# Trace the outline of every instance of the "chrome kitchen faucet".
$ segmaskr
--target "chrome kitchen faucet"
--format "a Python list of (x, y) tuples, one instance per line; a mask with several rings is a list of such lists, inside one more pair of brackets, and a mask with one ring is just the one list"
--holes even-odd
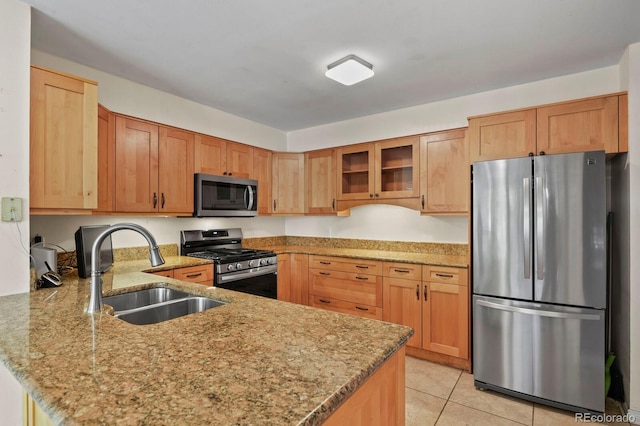
[(106, 237), (116, 231), (126, 229), (136, 231), (145, 237), (149, 245), (150, 251), (150, 261), (152, 266), (158, 266), (165, 263), (154, 238), (147, 229), (136, 224), (128, 223), (121, 223), (110, 226), (97, 236), (92, 247), (91, 262), (90, 300), (86, 313), (91, 314), (101, 311), (103, 305), (102, 300), (102, 282), (99, 259), (101, 246)]

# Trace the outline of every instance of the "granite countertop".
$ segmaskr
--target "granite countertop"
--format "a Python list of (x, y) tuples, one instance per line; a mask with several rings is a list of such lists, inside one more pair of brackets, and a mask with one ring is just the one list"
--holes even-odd
[(413, 331), (406, 327), (161, 277), (142, 272), (207, 263), (199, 259), (169, 256), (165, 266), (153, 269), (146, 260), (118, 262), (104, 276), (104, 294), (109, 295), (151, 286), (158, 283), (228, 302), (224, 306), (158, 324), (142, 326), (132, 325), (103, 312), (92, 316), (84, 313), (88, 300), (89, 280), (66, 274), (64, 285), (55, 289), (45, 289), (0, 298), (0, 360), (52, 420), (66, 425), (83, 424), (320, 424), (368, 377), (407, 341)]
[(390, 251), (370, 249), (348, 248), (340, 248), (292, 245), (283, 245), (281, 246), (269, 246), (268, 248), (278, 254), (289, 253), (297, 253), (315, 255), (333, 256), (374, 260), (405, 263), (411, 263), (427, 265), (454, 267), (464, 268), (468, 267), (468, 260), (467, 256), (451, 254), (438, 254), (415, 252)]

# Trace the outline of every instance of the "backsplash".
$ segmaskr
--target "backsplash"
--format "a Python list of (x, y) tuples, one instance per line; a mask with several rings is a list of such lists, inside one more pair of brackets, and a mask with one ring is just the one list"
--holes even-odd
[(290, 236), (280, 236), (278, 237), (244, 238), (242, 246), (254, 248), (280, 246), (303, 246), (324, 247), (348, 249), (360, 249), (404, 252), (437, 254), (463, 256), (468, 255), (468, 244), (413, 242), (357, 239)]

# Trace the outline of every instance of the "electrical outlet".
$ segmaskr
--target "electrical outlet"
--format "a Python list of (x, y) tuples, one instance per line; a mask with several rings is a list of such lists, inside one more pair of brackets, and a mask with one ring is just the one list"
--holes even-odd
[(9, 222), (18, 222), (22, 221), (22, 199), (15, 197), (3, 197), (1, 201), (1, 217), (2, 221)]

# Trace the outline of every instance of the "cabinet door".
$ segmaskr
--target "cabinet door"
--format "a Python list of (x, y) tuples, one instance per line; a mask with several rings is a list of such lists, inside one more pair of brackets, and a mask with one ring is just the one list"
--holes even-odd
[(159, 128), (159, 155), (158, 160), (159, 182), (159, 200), (158, 211), (168, 213), (192, 213), (194, 207), (193, 203), (194, 167), (194, 133), (164, 127)]
[(145, 122), (126, 117), (116, 116), (116, 179), (115, 200), (116, 212), (157, 212), (159, 197), (158, 188), (158, 126)]
[(420, 348), (422, 344), (422, 337), (423, 333), (422, 328), (422, 285), (421, 281), (387, 277), (383, 277), (383, 320), (385, 321), (408, 326), (414, 329), (414, 334), (409, 340), (407, 344), (414, 347)]
[(608, 153), (618, 152), (618, 95), (554, 105), (537, 109), (537, 147), (538, 153), (554, 154), (603, 150)]
[(308, 255), (295, 253), (291, 254), (278, 255), (278, 300), (282, 300), (303, 305), (309, 305), (308, 274)]
[(374, 146), (371, 142), (367, 144), (361, 144), (338, 148), (336, 152), (338, 161), (337, 168), (338, 179), (337, 184), (337, 196), (339, 200), (350, 200), (373, 199), (374, 195), (374, 167), (375, 161)]
[(375, 185), (374, 198), (407, 198), (419, 196), (419, 137), (406, 137), (379, 142), (375, 142)]
[(521, 157), (527, 157), (531, 153), (536, 153), (536, 109), (524, 110), (469, 118), (469, 125), (468, 130), (470, 150), (470, 162)]
[(250, 146), (238, 143), (231, 142), (227, 142), (227, 167), (226, 174), (232, 176), (244, 178), (249, 178), (253, 172), (253, 148)]
[(467, 145), (465, 129), (455, 131), (443, 132), (422, 136), (420, 140), (420, 147), (421, 157), (420, 161), (421, 177), (421, 207), (423, 212), (430, 213), (459, 213), (466, 214), (468, 210), (470, 180)]
[(459, 285), (434, 282), (425, 282), (426, 299), (423, 305), (423, 348), (432, 351), (464, 359), (468, 358), (469, 320), (468, 314), (469, 304), (468, 287)]
[(336, 192), (336, 188), (335, 149), (325, 149), (327, 150), (314, 151), (305, 153), (306, 192), (305, 203), (305, 213), (314, 214), (330, 214), (335, 212)]
[(97, 207), (98, 163), (98, 116), (97, 87), (95, 83), (35, 67), (31, 67), (30, 110), (30, 208), (94, 209)]
[(277, 214), (294, 213), (304, 213), (304, 155), (301, 153), (273, 153), (273, 174), (272, 191), (273, 200), (272, 211)]
[(98, 111), (98, 203), (97, 210), (101, 212), (112, 212), (114, 208), (115, 162), (115, 118), (114, 114), (99, 104)]
[(221, 175), (226, 174), (227, 166), (226, 162), (227, 158), (226, 151), (226, 145), (227, 141), (215, 137), (199, 134), (195, 134), (195, 173), (203, 173), (215, 175)]
[(272, 196), (272, 152), (265, 149), (253, 148), (253, 169), (250, 178), (254, 179), (258, 181), (258, 214), (271, 214)]

